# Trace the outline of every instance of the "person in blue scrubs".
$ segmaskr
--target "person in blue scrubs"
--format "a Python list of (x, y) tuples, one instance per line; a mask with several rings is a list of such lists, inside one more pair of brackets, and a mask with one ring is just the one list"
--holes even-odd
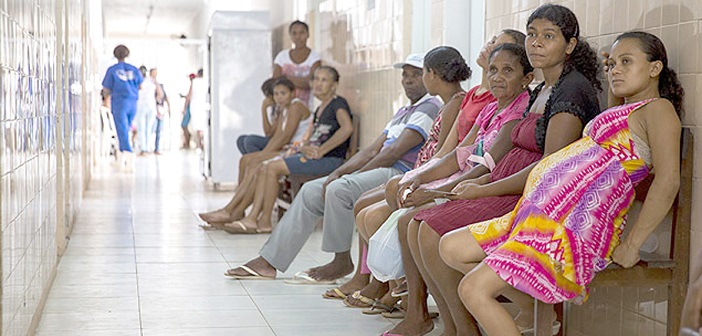
[(143, 77), (138, 69), (134, 66), (125, 62), (125, 60), (129, 55), (129, 49), (123, 45), (119, 45), (114, 49), (113, 54), (118, 61), (118, 63), (108, 68), (105, 76), (102, 82), (104, 95), (110, 97), (111, 109), (113, 116), (117, 135), (119, 142), (119, 147), (120, 155), (123, 161), (118, 160), (118, 164), (126, 165), (127, 170), (133, 169), (133, 157), (132, 148), (129, 139), (129, 131), (137, 111), (137, 104), (139, 87), (143, 81)]

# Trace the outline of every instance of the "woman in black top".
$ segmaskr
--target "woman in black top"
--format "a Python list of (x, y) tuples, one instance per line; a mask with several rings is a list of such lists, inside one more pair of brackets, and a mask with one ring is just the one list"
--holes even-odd
[(244, 201), (237, 205), (233, 213), (244, 213), (244, 209), (253, 201), (252, 211), (245, 217), (231, 223), (225, 224), (223, 228), (230, 233), (268, 233), (272, 231), (271, 216), (272, 210), (279, 191), (278, 180), (280, 176), (293, 174), (315, 176), (328, 174), (333, 171), (343, 163), (349, 144), (349, 140), (353, 130), (349, 105), (344, 98), (336, 95), (339, 76), (337, 71), (333, 67), (325, 66), (320, 66), (315, 71), (312, 85), (315, 96), (322, 101), (321, 105), (317, 108), (314, 117), (301, 144), (294, 144), (286, 157), (280, 156), (264, 162), (256, 176), (255, 188)]

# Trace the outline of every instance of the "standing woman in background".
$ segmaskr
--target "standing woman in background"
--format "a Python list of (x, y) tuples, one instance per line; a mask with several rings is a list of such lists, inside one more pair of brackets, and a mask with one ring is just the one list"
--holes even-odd
[(137, 110), (138, 91), (143, 79), (142, 75), (136, 67), (124, 61), (129, 55), (129, 49), (123, 45), (119, 45), (114, 49), (113, 54), (118, 61), (118, 63), (108, 68), (102, 83), (103, 87), (104, 103), (106, 105), (109, 98), (119, 144), (119, 151), (116, 155), (117, 164), (129, 172), (133, 170), (134, 157), (129, 139), (129, 131)]
[(295, 96), (299, 99), (309, 108), (312, 106), (312, 97), (310, 93), (311, 88), (310, 84), (312, 75), (317, 67), (321, 65), (321, 58), (319, 53), (309, 48), (306, 44), (309, 37), (309, 28), (307, 24), (301, 21), (297, 20), (290, 24), (289, 29), (289, 34), (294, 47), (291, 49), (285, 49), (278, 53), (274, 60), (273, 71), (273, 78), (285, 76), (292, 81), (296, 88), (296, 92)]
[(197, 148), (204, 151), (204, 146), (203, 142), (204, 136), (204, 130), (206, 129), (208, 120), (207, 109), (207, 96), (208, 84), (203, 77), (203, 69), (199, 69), (196, 77), (191, 80), (190, 89), (186, 97), (184, 109), (190, 108), (190, 123), (195, 132)]
[[(182, 113), (183, 115), (181, 123), (181, 128), (183, 132), (183, 141), (181, 149), (190, 149), (190, 144), (191, 134), (188, 128), (190, 121), (191, 115), (190, 111), (190, 107), (188, 103), (186, 103)], [(192, 80), (197, 76), (193, 73), (187, 75), (192, 85)], [(181, 98), (186, 98), (187, 96), (180, 94)]]

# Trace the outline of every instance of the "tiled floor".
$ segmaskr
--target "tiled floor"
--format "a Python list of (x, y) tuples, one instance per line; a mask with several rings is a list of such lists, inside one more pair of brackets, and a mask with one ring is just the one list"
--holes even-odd
[[(166, 335), (239, 335), (246, 336), (269, 335), (378, 335), (398, 321), (376, 316), (364, 316), (359, 309), (346, 308), (340, 301), (322, 299), (320, 295), (331, 286), (302, 286), (286, 285), (281, 281), (239, 281), (226, 278), (221, 274), (227, 269), (255, 257), (267, 235), (230, 235), (223, 232), (202, 230), (194, 212), (214, 208), (225, 203), (231, 192), (216, 191), (200, 177), (196, 153), (180, 151), (157, 157), (150, 156), (137, 159), (137, 174), (116, 173), (106, 164), (100, 165), (85, 196), (66, 252), (60, 262), (57, 275), (37, 331), (37, 335), (145, 336)], [(287, 273), (279, 274), (279, 279), (289, 277), (296, 272), (331, 260), (331, 255), (319, 251), (321, 233), (316, 231)], [(431, 334), (439, 336), (441, 327)]]

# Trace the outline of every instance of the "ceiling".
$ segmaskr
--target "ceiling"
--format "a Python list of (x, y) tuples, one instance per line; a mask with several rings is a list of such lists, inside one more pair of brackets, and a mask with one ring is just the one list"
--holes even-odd
[(194, 20), (205, 6), (206, 0), (103, 0), (103, 18), (106, 37), (123, 36), (177, 37), (187, 32)]

